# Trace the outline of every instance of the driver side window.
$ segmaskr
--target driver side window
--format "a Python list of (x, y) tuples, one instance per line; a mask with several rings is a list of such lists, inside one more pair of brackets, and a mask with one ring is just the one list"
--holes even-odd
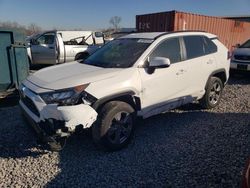
[(179, 38), (171, 38), (164, 41), (157, 46), (151, 54), (150, 57), (151, 60), (154, 57), (164, 57), (169, 59), (171, 63), (181, 62), (181, 52), (180, 47)]
[(43, 35), (38, 38), (37, 41), (38, 44), (46, 44), (44, 45), (54, 44), (55, 36), (55, 34), (53, 33), (47, 33)]

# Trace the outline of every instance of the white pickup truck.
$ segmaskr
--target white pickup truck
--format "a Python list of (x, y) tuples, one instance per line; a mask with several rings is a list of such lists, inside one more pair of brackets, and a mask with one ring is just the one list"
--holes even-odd
[(59, 31), (53, 30), (55, 31), (49, 31), (38, 34), (28, 40), (29, 46), (27, 49), (30, 62), (30, 65), (35, 64), (54, 64), (63, 63), (85, 58), (87, 57), (99, 48), (104, 43), (103, 32), (81, 31)]

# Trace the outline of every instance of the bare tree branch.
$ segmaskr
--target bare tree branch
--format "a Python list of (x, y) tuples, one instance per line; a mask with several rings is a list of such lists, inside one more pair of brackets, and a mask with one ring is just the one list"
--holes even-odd
[(111, 17), (111, 18), (109, 22), (117, 32), (118, 28), (119, 30), (119, 25), (122, 19), (122, 18), (118, 16), (115, 16)]

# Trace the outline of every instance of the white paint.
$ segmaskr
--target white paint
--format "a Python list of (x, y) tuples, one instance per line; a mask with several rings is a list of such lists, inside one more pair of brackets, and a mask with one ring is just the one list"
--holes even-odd
[(66, 122), (65, 126), (69, 128), (69, 130), (74, 131), (76, 125), (83, 125), (83, 128), (88, 128), (96, 121), (97, 117), (97, 112), (92, 108), (88, 105), (82, 104), (74, 106), (65, 106), (59, 107), (57, 108), (63, 118)]
[[(69, 130), (73, 132), (74, 131), (76, 126), (79, 125), (83, 125), (83, 128), (89, 128), (95, 122), (97, 117), (97, 113), (93, 108), (88, 105), (84, 104), (82, 104), (71, 106), (59, 106), (56, 104), (50, 104), (46, 105), (39, 95), (37, 95), (29, 90), (28, 88), (22, 88), (23, 95), (24, 95), (32, 100), (37, 108), (40, 114), (40, 118), (30, 111), (30, 109), (26, 107), (24, 103), (21, 100), (19, 103), (23, 110), (25, 110), (28, 115), (37, 123), (50, 119), (65, 121), (65, 126), (69, 128)], [(30, 82), (28, 85), (32, 85)], [(36, 87), (32, 87), (30, 88), (34, 88)]]
[(88, 105), (83, 104), (72, 106), (58, 106), (55, 104), (51, 104), (44, 106), (44, 107), (40, 112), (40, 121), (44, 121), (48, 119), (53, 119), (58, 120), (65, 121), (65, 126), (69, 129), (70, 133), (74, 131), (76, 126), (79, 125), (83, 125), (83, 128), (89, 128), (96, 121), (97, 115), (96, 111)]

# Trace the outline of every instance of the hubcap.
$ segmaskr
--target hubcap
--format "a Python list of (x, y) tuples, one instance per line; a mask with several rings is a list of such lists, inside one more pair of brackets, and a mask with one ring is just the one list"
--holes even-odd
[(214, 105), (215, 104), (218, 102), (221, 94), (221, 87), (219, 83), (217, 82), (215, 82), (212, 87), (209, 94), (209, 102)]
[(114, 116), (107, 134), (108, 138), (109, 141), (114, 144), (121, 144), (125, 142), (129, 137), (131, 133), (132, 129), (132, 119), (131, 115), (127, 112), (119, 112)]

